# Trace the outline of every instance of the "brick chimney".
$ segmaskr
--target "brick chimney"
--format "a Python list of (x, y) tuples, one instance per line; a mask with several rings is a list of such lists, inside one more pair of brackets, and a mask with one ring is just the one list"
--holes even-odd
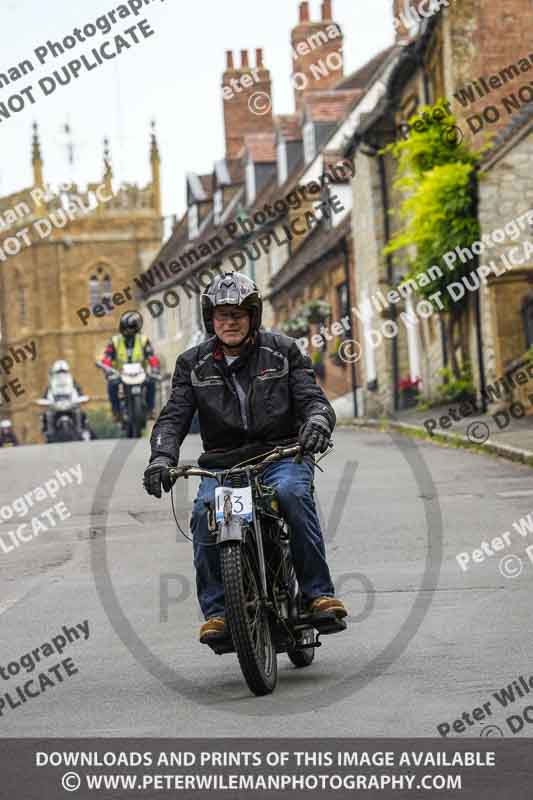
[[(446, 13), (452, 43), (460, 41), (461, 47), (454, 47), (454, 57), (452, 62), (450, 99), (460, 127), (477, 148), (487, 135), (494, 135), (511, 123), (531, 99), (531, 71), (522, 71), (521, 67), (531, 60), (533, 33), (533, 5), (530, 0), (510, 0), (501, 6), (498, 14), (494, 14), (494, 6), (487, 0), (478, 0), (469, 12), (467, 27), (461, 5), (452, 4), (442, 11)], [(492, 83), (492, 75), (501, 76)], [(464, 99), (459, 103), (458, 95)], [(502, 80), (502, 71), (506, 79)]]
[(251, 67), (249, 54), (247, 50), (240, 51), (240, 66), (236, 68), (233, 51), (226, 51), (226, 69), (223, 74), (222, 81), (226, 151), (226, 158), (235, 159), (243, 147), (245, 135), (253, 133), (273, 133), (272, 96), (271, 72), (263, 66), (263, 49), (256, 49), (255, 67)]
[(343, 35), (340, 26), (333, 21), (332, 0), (322, 0), (321, 21), (311, 21), (309, 2), (301, 2), (299, 8), (299, 22), (292, 31), (291, 39), (293, 59), (293, 68), (292, 77), (295, 96), (295, 106), (297, 111), (301, 110), (303, 92), (315, 90), (324, 91), (333, 87), (344, 75), (342, 54), (343, 48)]

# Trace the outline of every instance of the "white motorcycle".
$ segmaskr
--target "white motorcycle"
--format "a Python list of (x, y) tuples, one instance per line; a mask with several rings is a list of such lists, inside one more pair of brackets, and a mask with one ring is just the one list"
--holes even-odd
[(87, 441), (91, 439), (91, 435), (84, 423), (84, 415), (81, 407), (90, 400), (88, 396), (78, 394), (73, 378), (70, 374), (60, 373), (52, 377), (50, 386), (46, 397), (34, 401), (38, 405), (47, 409), (44, 413), (46, 423), (44, 434), (48, 443), (76, 441)]

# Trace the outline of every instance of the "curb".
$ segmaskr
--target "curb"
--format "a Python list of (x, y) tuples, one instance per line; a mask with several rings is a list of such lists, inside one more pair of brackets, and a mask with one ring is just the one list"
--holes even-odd
[(340, 419), (338, 425), (340, 427), (351, 427), (366, 428), (383, 431), (392, 430), (409, 435), (413, 435), (430, 443), (458, 446), (476, 452), (481, 452), (498, 456), (517, 463), (522, 463), (533, 468), (533, 452), (488, 440), (484, 443), (473, 443), (465, 436), (456, 433), (452, 434), (444, 432), (431, 435), (422, 427), (413, 424), (400, 422), (386, 418), (379, 419), (367, 418), (359, 418), (357, 419)]

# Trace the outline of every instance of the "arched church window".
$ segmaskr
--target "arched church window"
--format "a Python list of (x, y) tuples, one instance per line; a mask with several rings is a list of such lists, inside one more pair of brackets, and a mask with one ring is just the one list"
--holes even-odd
[(104, 271), (103, 267), (99, 266), (96, 271), (91, 277), (89, 281), (89, 302), (90, 306), (101, 304), (104, 298), (110, 298), (112, 294), (112, 283), (110, 274)]
[(89, 302), (90, 306), (98, 304), (100, 299), (99, 288), (99, 281), (96, 275), (92, 275), (89, 281)]

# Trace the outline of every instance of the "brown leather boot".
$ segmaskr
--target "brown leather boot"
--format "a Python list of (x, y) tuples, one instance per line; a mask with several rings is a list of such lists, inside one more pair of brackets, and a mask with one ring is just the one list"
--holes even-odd
[(347, 616), (348, 613), (343, 603), (337, 598), (327, 596), (323, 596), (312, 599), (309, 609), (311, 615), (318, 615), (333, 612), (338, 620)]
[(225, 619), (218, 617), (214, 617), (209, 619), (202, 625), (200, 630), (199, 639), (202, 644), (210, 644), (216, 641), (227, 639), (229, 634), (226, 628)]

